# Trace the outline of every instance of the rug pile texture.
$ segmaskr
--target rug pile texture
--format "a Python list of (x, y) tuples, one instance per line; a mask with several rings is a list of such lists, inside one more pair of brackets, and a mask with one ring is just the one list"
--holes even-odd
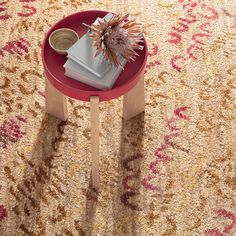
[[(226, 236), (236, 235), (236, 0), (47, 0), (0, 0), (0, 236), (7, 236), (140, 236), (199, 236), (203, 235)], [(90, 121), (89, 103), (68, 99), (69, 119), (65, 122), (45, 113), (44, 79), (40, 48), (45, 34), (50, 26), (65, 16), (81, 10), (102, 9), (114, 12), (128, 13), (141, 22), (148, 43), (149, 53), (145, 76), (145, 113), (140, 115), (129, 121), (122, 120), (122, 98), (101, 103), (100, 140), (100, 156), (101, 186), (98, 193), (91, 188)]]

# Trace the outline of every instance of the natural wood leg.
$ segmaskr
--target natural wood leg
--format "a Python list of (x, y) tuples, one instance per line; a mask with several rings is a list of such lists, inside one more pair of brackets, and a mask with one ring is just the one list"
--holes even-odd
[(128, 120), (132, 118), (140, 113), (144, 111), (145, 104), (144, 95), (144, 77), (142, 74), (142, 77), (134, 88), (130, 91), (124, 95), (123, 100), (123, 118), (126, 120)]
[(45, 106), (46, 112), (60, 119), (65, 121), (68, 117), (68, 113), (66, 100), (66, 96), (57, 90), (45, 76), (45, 100), (46, 98), (45, 104), (46, 102)]
[(99, 97), (95, 96), (93, 96), (90, 98), (91, 114), (91, 143), (92, 163), (92, 187), (96, 189), (100, 188), (99, 187), (100, 178), (99, 175)]

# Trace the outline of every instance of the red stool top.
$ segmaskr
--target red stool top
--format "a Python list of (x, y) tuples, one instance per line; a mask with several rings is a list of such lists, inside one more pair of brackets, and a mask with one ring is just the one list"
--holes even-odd
[(144, 73), (147, 57), (148, 52), (146, 40), (144, 38), (144, 44), (143, 42), (144, 49), (138, 51), (139, 57), (138, 56), (134, 62), (128, 62), (117, 80), (114, 85), (112, 89), (104, 91), (97, 89), (70, 78), (64, 75), (64, 70), (63, 65), (67, 59), (65, 55), (60, 55), (53, 51), (50, 46), (48, 40), (50, 33), (57, 29), (65, 27), (70, 28), (76, 31), (80, 38), (88, 30), (82, 24), (82, 22), (86, 23), (90, 25), (95, 21), (97, 17), (103, 18), (108, 12), (104, 11), (92, 10), (90, 11), (79, 12), (68, 16), (64, 18), (51, 27), (45, 37), (42, 47), (42, 59), (45, 73), (47, 77), (56, 89), (68, 96), (73, 98), (85, 101), (90, 101), (90, 96), (98, 96), (100, 101), (106, 101), (123, 95), (133, 88)]

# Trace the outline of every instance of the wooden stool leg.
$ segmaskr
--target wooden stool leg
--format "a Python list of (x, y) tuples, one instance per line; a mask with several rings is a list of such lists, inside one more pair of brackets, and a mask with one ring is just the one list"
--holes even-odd
[(91, 96), (93, 97), (90, 97), (91, 115), (91, 143), (92, 163), (92, 187), (96, 189), (100, 188), (99, 187), (100, 178), (99, 175), (99, 97), (95, 96)]
[(133, 89), (124, 95), (123, 100), (123, 118), (126, 120), (128, 120), (139, 114), (143, 112), (145, 107), (144, 92), (144, 75), (140, 75), (142, 76), (139, 80), (139, 81)]
[(68, 113), (66, 100), (66, 96), (57, 90), (51, 83), (47, 78), (45, 75), (45, 106), (46, 112), (60, 119), (65, 121), (68, 117)]

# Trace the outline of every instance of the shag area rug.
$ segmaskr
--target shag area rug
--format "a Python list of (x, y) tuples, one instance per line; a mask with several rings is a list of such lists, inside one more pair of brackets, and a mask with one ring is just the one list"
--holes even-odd
[[(226, 236), (236, 235), (236, 0), (47, 0), (0, 0), (0, 200), (0, 236), (7, 236), (117, 236), (199, 236), (203, 235)], [(145, 75), (145, 92), (146, 100), (145, 113), (140, 115), (129, 121), (122, 120), (122, 98), (101, 103), (100, 157), (101, 187), (98, 193), (91, 188), (90, 124), (89, 103), (69, 99), (69, 120), (64, 122), (45, 113), (44, 80), (40, 48), (45, 34), (51, 25), (68, 14), (89, 9), (102, 9), (114, 12), (129, 13), (141, 22), (149, 47), (149, 55)]]

